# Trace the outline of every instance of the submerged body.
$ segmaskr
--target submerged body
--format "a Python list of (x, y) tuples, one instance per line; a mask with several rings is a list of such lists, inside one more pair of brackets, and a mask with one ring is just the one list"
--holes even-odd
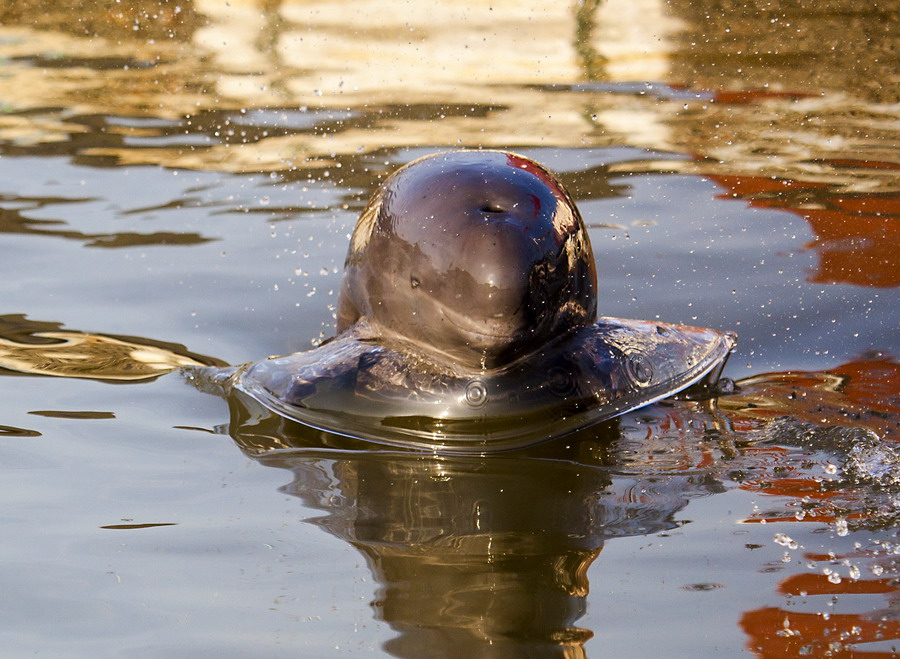
[(700, 328), (596, 317), (596, 271), (588, 235), (576, 206), (554, 175), (534, 161), (506, 152), (461, 151), (426, 157), (403, 167), (385, 181), (362, 213), (351, 239), (338, 306), (337, 336), (316, 349), (241, 367), (228, 383), (282, 416), (332, 432), (399, 445), (469, 450), (519, 446), (554, 437), (618, 415), (673, 394), (719, 371), (734, 344), (734, 335)]

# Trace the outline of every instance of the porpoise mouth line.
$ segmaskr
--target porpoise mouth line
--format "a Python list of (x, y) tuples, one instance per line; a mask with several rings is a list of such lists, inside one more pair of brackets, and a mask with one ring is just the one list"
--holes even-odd
[[(447, 305), (426, 294), (423, 294), (433, 305), (440, 313), (442, 318), (444, 318), (455, 328), (465, 333), (479, 337), (512, 341), (517, 335), (515, 331), (495, 332), (485, 331), (479, 328), (476, 328), (474, 323), (462, 312), (452, 309)], [(521, 306), (514, 311), (518, 312)]]
[[(460, 334), (467, 341), (466, 345), (473, 353), (480, 352), (488, 354), (467, 342), (477, 343), (480, 339), (498, 343), (513, 344), (518, 336), (515, 332), (502, 332), (490, 333), (474, 328), (463, 313), (452, 309), (427, 294), (421, 294), (427, 298), (440, 313), (440, 318)], [(380, 323), (376, 325), (369, 325), (370, 331), (387, 339), (399, 341), (403, 343), (410, 343), (409, 337), (393, 331)], [(443, 350), (433, 343), (426, 346), (426, 352), (435, 355), (441, 355), (443, 361), (448, 361), (460, 368), (459, 357), (451, 351)], [(463, 371), (470, 370), (469, 367), (462, 367)], [(413, 340), (414, 345), (419, 343)]]

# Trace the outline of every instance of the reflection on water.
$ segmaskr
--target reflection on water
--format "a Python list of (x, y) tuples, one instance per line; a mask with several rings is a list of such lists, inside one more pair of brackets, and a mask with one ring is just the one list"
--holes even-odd
[[(898, 369), (895, 361), (878, 356), (845, 365), (831, 373), (764, 374), (737, 383), (737, 394), (706, 404), (671, 402), (527, 451), (478, 458), (366, 451), (364, 443), (305, 428), (270, 413), (253, 400), (240, 395), (230, 398), (231, 421), (223, 427), (246, 453), (264, 465), (292, 471), (294, 480), (282, 489), (325, 514), (310, 521), (362, 551), (380, 586), (373, 608), (399, 635), (384, 646), (393, 656), (457, 656), (461, 651), (488, 656), (585, 656), (583, 645), (597, 631), (578, 627), (589, 589), (588, 570), (610, 538), (657, 534), (680, 526), (675, 516), (693, 498), (720, 493), (734, 487), (781, 498), (785, 509), (765, 508), (742, 523), (813, 522), (830, 526), (841, 536), (853, 529), (895, 528), (900, 518), (900, 448), (900, 401), (896, 378), (884, 380), (884, 371)], [(829, 617), (768, 608), (746, 612), (740, 623), (760, 657), (813, 655), (833, 645), (832, 633), (848, 644), (900, 638), (900, 623), (869, 613)], [(879, 557), (895, 544), (846, 556), (805, 554), (805, 565), (820, 574), (794, 574), (783, 581), (781, 592), (814, 599), (819, 594), (897, 595), (895, 580), (861, 578), (861, 569), (896, 576), (898, 565)], [(790, 549), (803, 549), (790, 536), (776, 532), (774, 541)], [(869, 416), (854, 411), (867, 400), (877, 401)], [(869, 430), (873, 417), (880, 419), (881, 436)]]
[[(468, 457), (412, 452), (373, 451), (363, 442), (307, 428), (272, 414), (239, 392), (230, 396), (231, 420), (222, 427), (246, 454), (264, 465), (292, 471), (293, 481), (281, 489), (324, 514), (310, 521), (361, 551), (380, 586), (373, 605), (377, 616), (398, 634), (384, 648), (395, 656), (457, 656), (462, 651), (493, 656), (586, 656), (584, 645), (596, 631), (579, 626), (590, 588), (587, 572), (608, 539), (669, 532), (681, 526), (676, 516), (693, 499), (737, 487), (780, 499), (782, 507), (753, 512), (743, 523), (811, 522), (829, 525), (845, 536), (850, 530), (895, 528), (900, 518), (900, 448), (900, 392), (894, 359), (875, 353), (826, 373), (765, 373), (737, 382), (735, 394), (704, 403), (670, 402), (526, 451)], [(105, 337), (58, 330), (58, 324), (3, 317), (3, 368), (27, 374), (118, 380), (143, 380), (184, 364), (201, 362), (147, 339)], [(819, 617), (767, 608), (745, 612), (741, 622), (759, 656), (775, 657), (827, 646), (831, 629), (852, 635), (854, 642), (900, 637), (900, 624), (852, 615), (837, 616), (826, 626)], [(811, 598), (821, 594), (894, 595), (897, 586), (891, 579), (861, 579), (862, 565), (878, 574), (895, 574), (897, 565), (880, 561), (880, 549), (845, 556), (804, 554), (806, 565), (820, 574), (792, 574), (781, 585), (781, 591)], [(113, 413), (34, 411), (36, 415), (67, 418), (113, 419)], [(775, 533), (776, 542), (792, 550), (803, 549), (787, 534)], [(101, 528), (146, 528), (141, 524), (105, 526)]]
[(182, 41), (189, 40), (203, 21), (203, 17), (196, 11), (193, 0), (125, 0), (92, 0), (88, 3), (78, 0), (6, 0), (0, 8), (0, 21), (4, 25), (28, 25), (36, 29), (68, 33), (78, 37), (95, 38), (100, 37), (116, 40), (152, 41), (163, 39)]
[(33, 212), (42, 212), (45, 208), (74, 203), (95, 201), (89, 199), (43, 198), (0, 196), (0, 233), (17, 233), (51, 237), (59, 237), (83, 242), (85, 246), (110, 248), (149, 245), (193, 245), (207, 242), (212, 239), (190, 232), (164, 232), (158, 231), (150, 233), (126, 232), (102, 233), (89, 233), (67, 228), (65, 220), (59, 219), (37, 219), (29, 217)]
[(825, 372), (793, 372), (760, 374), (741, 381), (739, 394), (721, 399), (721, 407), (755, 418), (777, 419), (785, 415), (809, 423), (823, 425), (850, 425), (873, 430), (891, 442), (900, 442), (900, 364), (890, 355), (874, 352)]
[(107, 381), (145, 381), (185, 366), (222, 365), (221, 361), (188, 352), (183, 346), (133, 337), (119, 337), (64, 330), (59, 323), (32, 321), (21, 315), (0, 315), (0, 373), (95, 379)]
[[(846, 163), (891, 163), (897, 113), (895, 9), (833, 0), (812, 14), (793, 4), (773, 10), (765, 2), (738, 7), (711, 1), (670, 9), (655, 0), (591, 2), (528, 7), (509, 2), (461, 6), (448, 1), (388, 9), (373, 0), (355, 3), (351, 13), (339, 2), (200, 2), (77, 3), (77, 20), (67, 3), (7, 2), (5, 24), (16, 25), (0, 46), (7, 82), (0, 132), (8, 146), (69, 143), (80, 155), (96, 162), (143, 163), (229, 171), (278, 171), (327, 165), (337, 157), (426, 144), (469, 146), (604, 146), (624, 143), (694, 156), (668, 163), (669, 169), (723, 175), (743, 173), (818, 181), (864, 192), (897, 191), (895, 171), (867, 167), (861, 172)], [(358, 117), (316, 122), (307, 131), (286, 133), (262, 122), (249, 131), (241, 115), (253, 108), (347, 110)], [(165, 117), (176, 124), (109, 128), (96, 117)], [(222, 113), (209, 132), (199, 127), (196, 115), (211, 110)], [(657, 95), (653, 83), (676, 81), (683, 93)], [(638, 172), (648, 163), (633, 163)]]
[[(737, 487), (780, 498), (784, 508), (760, 510), (743, 523), (813, 522), (832, 526), (840, 536), (853, 529), (895, 528), (900, 516), (897, 437), (900, 430), (900, 400), (894, 359), (873, 354), (827, 373), (762, 374), (737, 383), (735, 394), (708, 403), (670, 402), (526, 451), (478, 457), (445, 456), (412, 452), (371, 451), (365, 443), (306, 428), (269, 412), (240, 393), (230, 398), (231, 420), (222, 427), (250, 457), (267, 466), (292, 471), (293, 481), (281, 489), (324, 514), (310, 521), (361, 551), (380, 586), (372, 607), (397, 635), (384, 649), (397, 657), (458, 656), (461, 651), (487, 656), (586, 656), (584, 645), (597, 631), (579, 626), (590, 588), (587, 572), (608, 539), (668, 532), (681, 526), (676, 516), (691, 500)], [(124, 374), (129, 357), (150, 349), (150, 376), (159, 374), (162, 350), (146, 339), (121, 340), (69, 332), (86, 342), (59, 341), (62, 331), (40, 331), (58, 325), (5, 317), (4, 343), (21, 347), (18, 361), (5, 358), (2, 366), (31, 374), (120, 379), (148, 378), (148, 374)], [(747, 611), (740, 622), (759, 657), (796, 656), (830, 646), (830, 633), (848, 634), (847, 643), (900, 638), (900, 624), (863, 614), (823, 617), (769, 608)], [(880, 557), (894, 546), (846, 555), (804, 553), (805, 565), (819, 574), (793, 574), (782, 581), (781, 592), (811, 599), (824, 594), (895, 595), (894, 578), (861, 578), (862, 567), (878, 575), (896, 575), (897, 565)], [(110, 413), (33, 412), (68, 418), (114, 418)], [(85, 357), (86, 345), (93, 348), (90, 373), (65, 366)], [(775, 533), (775, 541), (791, 550), (804, 549), (787, 534)], [(171, 353), (168, 367), (194, 360)], [(102, 526), (102, 528), (145, 528), (156, 524)]]
[[(855, 194), (823, 184), (752, 176), (710, 176), (724, 190), (727, 197), (744, 201), (755, 208), (780, 208), (796, 214), (808, 222), (815, 236), (804, 248), (815, 250), (818, 257), (816, 272), (810, 273), (809, 282), (830, 284), (841, 283), (880, 288), (900, 286), (900, 256), (893, 247), (900, 236), (900, 200), (896, 195), (880, 194)], [(882, 168), (896, 176), (900, 166), (887, 163), (867, 162), (857, 164), (854, 168), (857, 172)]]
[[(898, 7), (896, 3), (591, 0), (576, 3), (224, 0), (9, 0), (0, 4), (0, 238), (6, 267), (0, 285), (0, 368), (3, 374), (58, 377), (0, 377), (0, 448), (3, 452), (3, 591), (14, 598), (0, 601), (14, 655), (49, 646), (48, 654), (110, 654), (159, 656), (198, 646), (225, 655), (342, 654), (352, 630), (394, 655), (657, 656), (893, 656), (896, 651), (900, 543), (898, 309)], [(251, 460), (237, 466), (186, 429), (213, 426), (194, 409), (208, 399), (159, 374), (184, 363), (217, 363), (182, 346), (238, 362), (298, 350), (329, 334), (337, 278), (353, 218), (382, 176), (419, 155), (455, 146), (516, 148), (558, 170), (590, 224), (601, 280), (601, 314), (738, 328), (743, 343), (728, 367), (738, 389), (714, 405), (671, 400), (555, 444), (487, 459), (379, 452), (350, 440), (301, 429), (233, 400), (228, 433)], [(319, 513), (314, 524), (363, 553), (379, 584), (373, 607), (388, 631), (366, 629), (372, 613), (344, 591), (372, 598), (349, 574), (315, 574), (319, 544), (296, 546), (297, 564), (272, 560), (263, 538), (290, 527), (268, 481), (257, 490), (237, 485), (256, 463), (288, 471), (290, 501)], [(314, 628), (308, 618), (328, 612), (336, 622)], [(91, 380), (147, 382), (135, 387), (108, 387)], [(179, 508), (185, 482), (196, 488)], [(167, 344), (128, 334), (173, 338)]]
[[(678, 527), (675, 515), (691, 498), (722, 490), (704, 469), (668, 474), (646, 473), (633, 462), (626, 473), (619, 473), (608, 449), (619, 435), (616, 423), (608, 423), (530, 455), (497, 454), (484, 458), (367, 451), (355, 441), (313, 431), (271, 415), (248, 397), (232, 398), (232, 418), (227, 430), (247, 453), (265, 465), (292, 471), (294, 480), (282, 489), (325, 514), (311, 521), (362, 551), (380, 587), (373, 604), (378, 618), (390, 624), (398, 635), (384, 649), (399, 657), (515, 656), (580, 657), (592, 632), (576, 625), (584, 613), (589, 586), (587, 572), (607, 539), (657, 533)], [(306, 444), (308, 450), (283, 450)]]

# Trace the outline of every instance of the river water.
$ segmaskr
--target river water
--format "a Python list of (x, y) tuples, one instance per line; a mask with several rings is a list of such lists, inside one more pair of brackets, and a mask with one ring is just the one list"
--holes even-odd
[[(396, 2), (321, 0), (4, 0), (0, 5), (0, 412), (0, 634), (4, 656), (89, 657), (385, 656), (390, 657), (697, 657), (892, 656), (900, 643), (900, 94), (897, 3), (586, 0), (582, 2)], [(454, 147), (507, 147), (558, 171), (588, 223), (600, 277), (600, 313), (734, 330), (741, 338), (725, 372), (738, 388), (715, 401), (667, 401), (530, 450), (468, 458), (397, 451), (308, 431), (196, 390), (168, 368), (183, 363), (233, 364), (310, 348), (332, 333), (336, 295), (349, 233), (362, 206), (386, 174), (418, 156)]]

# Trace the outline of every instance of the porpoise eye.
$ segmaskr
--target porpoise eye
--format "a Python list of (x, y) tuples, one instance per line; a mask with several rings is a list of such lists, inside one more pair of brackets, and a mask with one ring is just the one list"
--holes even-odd
[(504, 208), (496, 204), (488, 203), (482, 206), (480, 210), (485, 213), (502, 213), (506, 212)]

